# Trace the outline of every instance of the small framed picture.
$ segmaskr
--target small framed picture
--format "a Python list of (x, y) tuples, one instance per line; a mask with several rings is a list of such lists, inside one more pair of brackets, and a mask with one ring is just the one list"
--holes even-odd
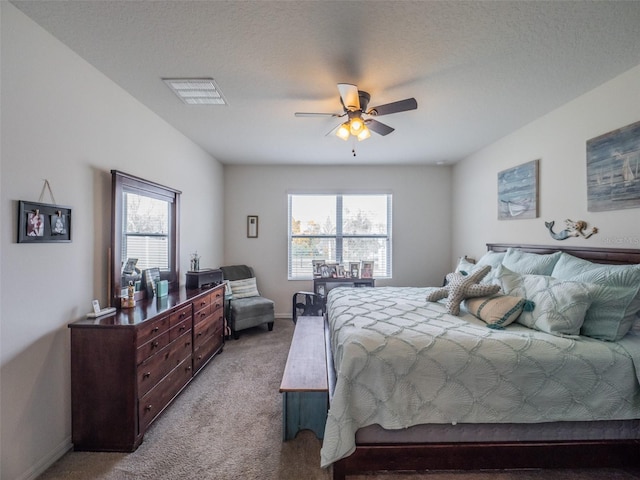
[(316, 294), (323, 296), (326, 294), (326, 289), (324, 284), (318, 284), (316, 287)]
[(373, 278), (374, 265), (374, 261), (362, 261), (361, 264), (361, 278)]
[(323, 264), (319, 266), (321, 275), (321, 277), (324, 278), (330, 278), (331, 276), (331, 272), (330, 268), (327, 264)]
[(339, 278), (344, 278), (345, 276), (345, 272), (344, 265), (339, 264), (339, 265), (336, 266), (336, 271), (338, 279)]
[(325, 260), (323, 259), (313, 259), (312, 262), (312, 268), (313, 276), (316, 277), (321, 277), (322, 275), (321, 270), (321, 266), (325, 264)]
[(134, 273), (135, 273), (138, 260), (137, 258), (128, 258), (122, 270), (123, 275), (124, 274), (130, 275)]
[(327, 266), (329, 271), (329, 275), (327, 275), (331, 278), (337, 278), (338, 276), (337, 272), (338, 264), (336, 263), (327, 263), (326, 266)]
[(36, 243), (71, 242), (71, 208), (52, 204), (47, 204), (35, 202), (19, 201), (18, 222), (18, 243)]
[(360, 262), (350, 262), (349, 265), (349, 273), (351, 278), (359, 278), (360, 274)]
[(156, 283), (161, 280), (160, 269), (156, 267), (145, 269), (142, 276), (142, 283), (141, 288), (144, 288), (146, 292), (147, 298), (152, 298), (156, 293)]
[(247, 216), (247, 237), (250, 238), (257, 238), (258, 236), (258, 216), (256, 215), (251, 215)]

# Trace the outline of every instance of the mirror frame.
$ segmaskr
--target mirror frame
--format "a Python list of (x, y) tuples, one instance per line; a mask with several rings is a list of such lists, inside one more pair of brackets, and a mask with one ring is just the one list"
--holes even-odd
[[(170, 203), (169, 234), (170, 243), (169, 260), (169, 270), (161, 271), (161, 279), (169, 281), (169, 291), (176, 291), (179, 286), (179, 219), (181, 191), (146, 180), (117, 170), (112, 170), (111, 248), (109, 254), (109, 265), (110, 279), (108, 283), (110, 289), (109, 294), (110, 304), (120, 309), (120, 298), (123, 292), (122, 278), (121, 274), (122, 266), (122, 244), (121, 240), (123, 232), (122, 226), (123, 216), (123, 193), (129, 192), (164, 200)], [(136, 301), (146, 297), (145, 291), (136, 291), (135, 295)]]

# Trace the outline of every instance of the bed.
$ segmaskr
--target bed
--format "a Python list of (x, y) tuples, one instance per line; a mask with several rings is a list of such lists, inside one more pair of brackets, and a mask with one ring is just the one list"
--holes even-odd
[[(590, 289), (586, 306), (572, 299), (565, 302), (582, 314), (578, 330), (550, 331), (514, 323), (502, 328), (487, 328), (487, 324), (467, 312), (452, 317), (441, 302), (425, 302), (429, 288), (387, 287), (372, 289), (334, 289), (327, 298), (327, 336), (331, 401), (321, 453), (321, 465), (333, 465), (333, 479), (339, 480), (356, 473), (395, 470), (625, 466), (640, 466), (640, 320), (636, 315), (640, 307), (640, 266), (622, 267), (640, 263), (640, 250), (487, 244), (489, 263), (497, 260), (487, 281), (505, 285), (505, 279), (535, 280), (543, 277), (562, 284), (563, 292), (569, 283)], [(614, 329), (602, 329), (596, 310), (614, 311), (604, 298), (598, 299), (601, 276), (590, 273), (610, 269), (616, 273), (605, 278), (623, 279), (612, 287), (624, 312)], [(535, 297), (541, 309), (548, 308), (541, 297)], [(564, 304), (549, 315), (562, 311), (566, 318)]]

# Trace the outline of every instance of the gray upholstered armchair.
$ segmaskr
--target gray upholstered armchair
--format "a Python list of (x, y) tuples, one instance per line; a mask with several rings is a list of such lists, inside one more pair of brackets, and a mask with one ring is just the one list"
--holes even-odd
[(226, 307), (226, 314), (231, 332), (235, 339), (239, 338), (239, 331), (252, 327), (267, 324), (268, 330), (272, 331), (274, 323), (274, 302), (261, 296), (258, 292), (254, 273), (252, 268), (246, 265), (234, 265), (220, 267), (223, 273), (223, 279), (231, 281), (232, 295)]

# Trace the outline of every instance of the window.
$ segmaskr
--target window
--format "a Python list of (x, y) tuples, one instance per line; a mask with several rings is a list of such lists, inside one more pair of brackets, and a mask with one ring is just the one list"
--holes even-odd
[[(160, 269), (161, 279), (169, 281), (169, 291), (177, 290), (179, 283), (179, 257), (178, 253), (179, 235), (179, 208), (181, 192), (116, 170), (112, 170), (112, 227), (110, 261), (111, 277), (109, 297), (112, 305), (117, 305), (120, 297), (126, 295), (126, 288), (129, 282), (135, 282), (141, 278), (140, 271), (156, 267)], [(132, 273), (124, 270), (128, 259), (137, 259), (136, 270)], [(136, 291), (136, 300), (144, 297), (144, 291)]]
[(308, 279), (313, 277), (312, 260), (317, 259), (343, 264), (348, 268), (348, 262), (374, 261), (374, 278), (391, 277), (391, 244), (392, 194), (362, 194), (354, 195), (340, 194), (336, 195), (324, 194), (290, 194), (288, 198), (289, 209), (289, 235), (288, 274), (289, 279)]
[(158, 267), (162, 270), (167, 270), (169, 266), (169, 226), (170, 204), (165, 201), (125, 191), (123, 205), (123, 221), (122, 254), (121, 260), (123, 264), (130, 258), (138, 259), (136, 267), (142, 270), (152, 267)]

